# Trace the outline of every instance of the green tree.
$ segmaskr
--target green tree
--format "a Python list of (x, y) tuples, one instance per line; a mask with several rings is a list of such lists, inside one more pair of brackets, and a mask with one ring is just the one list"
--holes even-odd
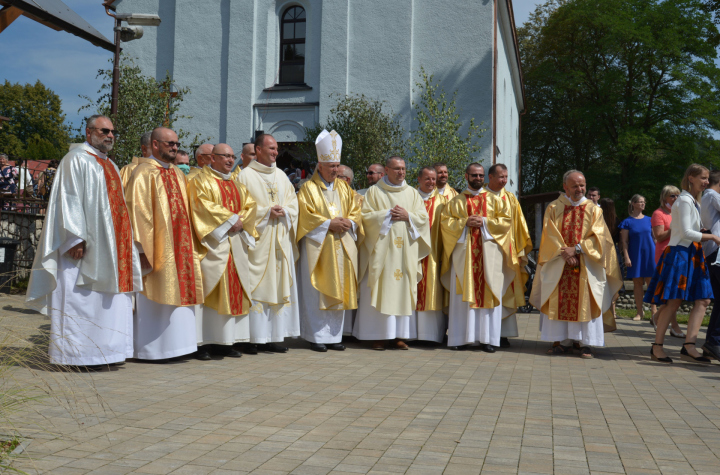
[(413, 166), (408, 169), (407, 181), (414, 183), (419, 169), (441, 161), (447, 164), (450, 184), (455, 186), (463, 180), (465, 167), (478, 157), (481, 147), (478, 142), (484, 132), (472, 117), (467, 125), (467, 131), (463, 134), (460, 130), (466, 125), (461, 122), (456, 103), (457, 90), (450, 99), (439, 83), (421, 67), (419, 74), (420, 80), (416, 82), (413, 92), (419, 92), (419, 101), (413, 101), (415, 116), (413, 120), (417, 122), (417, 126), (412, 132), (409, 140), (408, 157)]
[(355, 172), (355, 186), (362, 189), (368, 185), (364, 172), (368, 166), (374, 163), (383, 163), (393, 154), (403, 155), (406, 148), (405, 132), (396, 115), (385, 111), (385, 102), (368, 98), (363, 95), (352, 95), (342, 96), (334, 94), (329, 97), (337, 97), (337, 103), (331, 110), (326, 124), (318, 124), (305, 130), (305, 142), (313, 145), (304, 147), (304, 151), (312, 157), (316, 157), (314, 145), (315, 139), (323, 129), (334, 130), (342, 137), (342, 163), (352, 168)]
[(585, 172), (590, 185), (600, 185), (605, 196), (626, 199), (638, 191), (654, 202), (663, 184), (677, 182), (688, 162), (699, 161), (710, 164), (718, 162), (718, 143), (711, 134), (720, 129), (720, 70), (715, 64), (720, 35), (703, 0), (553, 0), (540, 7), (518, 33), (525, 76), (528, 112), (523, 123), (523, 191), (529, 193), (560, 189), (562, 172), (570, 168), (579, 168)]
[[(38, 81), (34, 84), (12, 84), (6, 80), (0, 87), (0, 115), (10, 118), (10, 122), (3, 122), (0, 132), (0, 152), (6, 153), (12, 157), (22, 157), (25, 153), (26, 147), (32, 141), (33, 145), (32, 149), (36, 159), (55, 159), (60, 158), (68, 151), (69, 133), (69, 127), (65, 125), (65, 114), (63, 113), (59, 96)], [(41, 148), (36, 145), (42, 143)]]
[[(159, 126), (166, 126), (175, 130), (184, 149), (192, 150), (203, 142), (209, 141), (211, 137), (203, 138), (198, 134), (194, 135), (182, 129), (175, 129), (173, 126), (178, 119), (189, 119), (193, 118), (179, 113), (184, 97), (191, 92), (187, 87), (178, 87), (168, 72), (162, 81), (158, 81), (154, 77), (143, 75), (141, 69), (134, 62), (132, 58), (121, 56), (117, 117), (111, 117), (114, 126), (118, 133), (115, 146), (110, 154), (120, 167), (131, 161), (132, 157), (141, 155), (139, 140), (142, 134)], [(87, 101), (86, 105), (82, 106), (79, 112), (87, 109), (89, 116), (97, 113), (110, 116), (112, 84), (112, 69), (98, 70), (98, 77), (104, 80), (99, 92), (100, 96), (96, 101), (86, 96), (79, 96)], [(84, 134), (85, 120), (78, 132)]]

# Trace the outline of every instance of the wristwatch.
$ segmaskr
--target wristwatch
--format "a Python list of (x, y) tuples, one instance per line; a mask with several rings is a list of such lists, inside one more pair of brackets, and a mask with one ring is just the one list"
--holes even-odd
[(581, 244), (576, 244), (575, 247), (575, 251), (576, 255), (582, 253), (582, 249), (580, 245)]

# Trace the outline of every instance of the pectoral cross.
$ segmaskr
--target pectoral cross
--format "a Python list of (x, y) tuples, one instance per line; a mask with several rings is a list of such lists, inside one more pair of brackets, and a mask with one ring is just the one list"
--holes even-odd
[(273, 203), (277, 203), (278, 193), (277, 187), (275, 184), (265, 183), (266, 187), (267, 187), (267, 191), (270, 196), (271, 202)]

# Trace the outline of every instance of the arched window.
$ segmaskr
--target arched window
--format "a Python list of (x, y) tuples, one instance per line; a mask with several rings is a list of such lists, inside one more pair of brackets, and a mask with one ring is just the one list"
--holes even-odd
[(306, 27), (306, 12), (301, 6), (293, 6), (286, 9), (282, 15), (281, 24), (281, 40), (280, 63), (279, 84), (304, 84), (304, 74)]

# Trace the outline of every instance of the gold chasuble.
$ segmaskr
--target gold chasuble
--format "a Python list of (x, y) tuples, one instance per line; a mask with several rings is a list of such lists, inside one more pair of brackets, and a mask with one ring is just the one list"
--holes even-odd
[(204, 254), (196, 241), (191, 222), (187, 196), (185, 176), (181, 170), (173, 165), (165, 168), (154, 158), (141, 158), (136, 170), (133, 172), (126, 191), (126, 198), (135, 240), (141, 248), (153, 269), (143, 277), (144, 287), (142, 292), (148, 299), (157, 303), (179, 307), (203, 303), (202, 276), (199, 261)]
[(195, 167), (191, 167), (189, 172), (186, 176), (186, 180), (188, 183), (202, 172), (202, 168)]
[[(292, 286), (296, 284), (294, 267), (299, 255), (295, 237), (298, 215), (298, 201), (293, 187), (286, 175), (274, 165), (270, 167), (253, 160), (239, 175), (237, 180), (245, 186), (257, 204), (256, 227), (259, 237), (254, 248), (249, 251), (249, 292), (255, 302), (273, 307), (296, 303), (290, 300)], [(277, 204), (286, 210), (286, 216), (270, 220), (269, 215), (270, 208)]]
[(495, 192), (486, 185), (480, 193), (490, 193), (499, 197), (508, 204), (510, 213), (512, 218), (511, 235), (511, 249), (517, 260), (512, 266), (515, 271), (515, 276), (513, 281), (503, 296), (503, 305), (506, 311), (503, 314), (503, 319), (516, 312), (518, 307), (525, 306), (525, 285), (529, 277), (525, 269), (525, 265), (527, 262), (527, 255), (531, 252), (533, 247), (526, 221), (519, 202), (513, 193), (507, 191), (503, 187), (499, 192)]
[[(458, 278), (456, 282), (456, 291), (458, 295), (462, 294), (462, 301), (470, 303), (470, 308), (494, 308), (501, 304), (505, 285), (509, 286), (514, 276), (511, 269), (515, 255), (511, 251), (511, 233), (512, 221), (507, 203), (492, 194), (484, 193), (472, 194), (469, 190), (465, 190), (446, 205), (441, 218), (443, 248), (442, 267), (441, 272), (442, 282), (446, 289), (451, 290), (451, 269), (453, 265)], [(466, 227), (467, 219), (474, 214), (484, 217), (484, 229), (493, 239), (483, 239), (483, 229)], [(456, 246), (464, 235), (464, 245), (456, 250)]]
[(458, 196), (458, 192), (452, 187), (448, 184), (445, 185), (447, 186), (445, 186), (440, 194), (445, 198), (447, 202), (450, 202), (454, 197)]
[(134, 170), (140, 162), (140, 157), (133, 157), (131, 162), (123, 167), (120, 171), (120, 176), (123, 186), (123, 190), (127, 189), (128, 183), (131, 175)]
[[(360, 249), (360, 282), (367, 273), (368, 277), (367, 285), (371, 290), (370, 305), (383, 315), (410, 316), (416, 307), (417, 297), (417, 286), (422, 277), (422, 269), (419, 263), (432, 251), (430, 224), (424, 202), (418, 192), (404, 182), (398, 186), (389, 185), (385, 177), (374, 186), (370, 187), (366, 193), (362, 209), (362, 215), (365, 238)], [(389, 211), (398, 204), (409, 213), (409, 217), (418, 234), (413, 240), (411, 223), (402, 221), (390, 221)]]
[(245, 186), (232, 179), (225, 179), (221, 174), (206, 165), (188, 185), (188, 194), (194, 227), (198, 238), (207, 251), (201, 263), (205, 301), (204, 305), (215, 310), (220, 314), (238, 316), (247, 314), (250, 307), (250, 297), (247, 292), (249, 271), (247, 244), (243, 245), (241, 233), (232, 234), (220, 242), (214, 232), (236, 216), (243, 222), (243, 231), (253, 238), (259, 237), (255, 231), (256, 205)]
[[(562, 196), (548, 205), (545, 213), (541, 243), (538, 258), (538, 267), (531, 295), (531, 303), (551, 320), (574, 322), (586, 322), (602, 316), (605, 332), (615, 331), (615, 322), (610, 309), (612, 298), (621, 286), (622, 280), (612, 239), (604, 221), (601, 209), (588, 199), (575, 207), (566, 196)], [(576, 255), (580, 263), (579, 267), (570, 267), (561, 256), (561, 247), (573, 247), (579, 244), (583, 252)]]
[(333, 191), (327, 189), (317, 170), (310, 180), (304, 183), (298, 194), (299, 211), (297, 241), (301, 239), (327, 221), (339, 216), (352, 220), (356, 225), (357, 244), (348, 231), (338, 234), (328, 231), (323, 242), (319, 243), (311, 239), (306, 239), (308, 262), (312, 285), (320, 294), (320, 310), (349, 310), (357, 308), (357, 280), (358, 258), (357, 246), (361, 244), (364, 238), (361, 209), (355, 198), (355, 193), (346, 182), (338, 178), (334, 180)]
[(442, 257), (441, 214), (448, 201), (435, 189), (424, 202), (425, 208), (429, 218), (432, 247), (430, 254), (421, 261), (420, 265), (422, 273), (422, 278), (418, 284), (416, 308), (417, 312), (442, 310), (447, 306), (444, 289), (440, 281), (440, 268)]

